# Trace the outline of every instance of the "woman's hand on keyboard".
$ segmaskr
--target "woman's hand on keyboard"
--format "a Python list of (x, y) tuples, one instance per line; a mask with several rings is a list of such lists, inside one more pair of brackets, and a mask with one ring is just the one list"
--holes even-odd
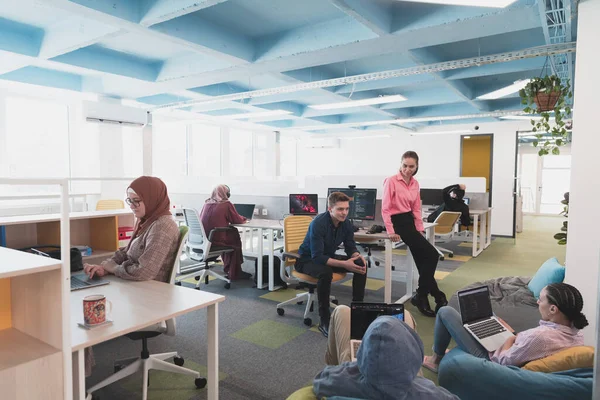
[(88, 276), (89, 280), (94, 278), (94, 276), (99, 277), (101, 277), (107, 275), (107, 271), (105, 271), (104, 267), (100, 265), (84, 264), (84, 271)]

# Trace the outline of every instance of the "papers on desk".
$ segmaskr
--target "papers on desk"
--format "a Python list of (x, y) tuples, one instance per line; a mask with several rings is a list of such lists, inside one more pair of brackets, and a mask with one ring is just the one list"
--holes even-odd
[(78, 326), (84, 329), (89, 330), (97, 329), (97, 328), (105, 326), (112, 325), (113, 321), (108, 319), (104, 321), (106, 322), (97, 324), (91, 325), (86, 324), (82, 322), (77, 322)]

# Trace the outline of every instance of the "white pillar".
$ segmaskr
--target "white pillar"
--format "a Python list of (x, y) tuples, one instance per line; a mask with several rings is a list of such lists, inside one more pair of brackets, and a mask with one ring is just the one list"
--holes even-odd
[(586, 345), (596, 345), (598, 290), (598, 275), (600, 260), (600, 238), (598, 228), (600, 224), (600, 208), (597, 203), (600, 198), (600, 158), (598, 154), (600, 147), (600, 137), (597, 120), (598, 106), (598, 99), (597, 95), (600, 91), (600, 78), (597, 67), (600, 60), (597, 41), (600, 36), (600, 0), (580, 1), (578, 14), (577, 55), (575, 73), (573, 141), (571, 149), (572, 161), (567, 253), (566, 260), (566, 282), (581, 290), (584, 300), (584, 311), (591, 325), (583, 330)]

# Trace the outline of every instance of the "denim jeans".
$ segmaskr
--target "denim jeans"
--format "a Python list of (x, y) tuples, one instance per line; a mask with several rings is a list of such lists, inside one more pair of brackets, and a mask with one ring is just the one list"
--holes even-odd
[(453, 308), (449, 306), (441, 307), (437, 314), (434, 330), (434, 339), (433, 350), (436, 355), (443, 356), (450, 343), (451, 339), (454, 339), (460, 349), (476, 357), (489, 359), (489, 353), (463, 326), (462, 320), (460, 314)]

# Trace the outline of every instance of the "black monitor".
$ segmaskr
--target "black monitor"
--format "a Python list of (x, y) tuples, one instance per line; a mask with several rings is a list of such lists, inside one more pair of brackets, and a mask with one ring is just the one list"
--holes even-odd
[(289, 194), (289, 213), (292, 215), (314, 215), (318, 214), (318, 194)]
[(425, 189), (421, 188), (420, 191), (421, 200), (423, 205), (432, 206), (438, 206), (444, 203), (443, 197), (443, 193), (442, 189)]
[(350, 197), (350, 208), (348, 216), (349, 219), (366, 220), (375, 220), (376, 208), (376, 197), (377, 191), (376, 189), (348, 188), (328, 188), (328, 196), (333, 192), (342, 192)]

